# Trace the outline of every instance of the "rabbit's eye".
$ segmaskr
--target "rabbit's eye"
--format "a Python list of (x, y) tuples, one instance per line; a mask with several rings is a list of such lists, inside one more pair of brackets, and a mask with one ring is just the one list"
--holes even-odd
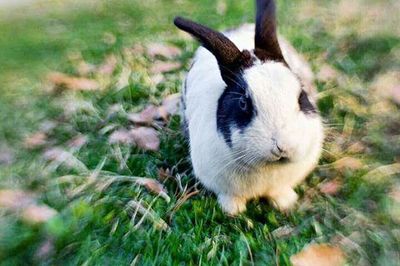
[(246, 98), (243, 96), (241, 98), (240, 96), (239, 102), (239, 106), (242, 111), (247, 111), (247, 109), (248, 107)]

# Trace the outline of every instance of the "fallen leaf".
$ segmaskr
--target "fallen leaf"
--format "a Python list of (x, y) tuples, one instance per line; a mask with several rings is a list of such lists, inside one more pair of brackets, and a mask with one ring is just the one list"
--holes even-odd
[(324, 64), (321, 68), (317, 75), (317, 79), (324, 82), (327, 82), (336, 80), (338, 76), (338, 72), (331, 66), (327, 64)]
[(24, 146), (28, 149), (33, 149), (38, 148), (46, 144), (47, 142), (47, 136), (45, 133), (41, 132), (38, 132), (25, 138), (24, 142)]
[(88, 171), (87, 167), (78, 159), (70, 152), (58, 147), (54, 147), (49, 149), (44, 152), (43, 157), (47, 160), (56, 163), (55, 165), (54, 165), (56, 169), (60, 164), (64, 165), (69, 168), (75, 169), (82, 173)]
[(342, 183), (339, 179), (334, 179), (320, 184), (319, 188), (322, 193), (328, 195), (333, 195), (337, 194), (340, 190), (343, 184)]
[(115, 131), (110, 135), (108, 140), (110, 144), (133, 144), (134, 142), (134, 140), (129, 130), (124, 129), (120, 129)]
[(173, 58), (178, 56), (181, 54), (181, 50), (175, 46), (158, 43), (152, 43), (147, 46), (147, 54), (152, 57), (161, 56), (167, 58)]
[(364, 165), (361, 160), (355, 158), (349, 157), (345, 157), (335, 162), (334, 163), (335, 170), (336, 169), (340, 171), (351, 170), (356, 170), (360, 169), (364, 167)]
[(177, 94), (173, 94), (166, 97), (164, 99), (162, 102), (162, 106), (166, 111), (169, 115), (174, 115), (178, 113), (179, 109), (180, 97), (181, 97), (179, 93), (175, 93)]
[(57, 211), (45, 205), (39, 205), (41, 206), (35, 205), (30, 205), (23, 209), (21, 216), (24, 221), (32, 224), (36, 224), (46, 222), (57, 214)]
[(171, 178), (173, 178), (172, 174), (171, 173), (170, 169), (168, 169), (160, 168), (158, 171), (158, 176), (161, 181), (165, 181)]
[(345, 264), (345, 259), (344, 254), (340, 248), (334, 247), (324, 244), (312, 244), (304, 249), (299, 253), (291, 257), (290, 260), (293, 266), (340, 266)]
[(116, 68), (118, 62), (116, 57), (113, 55), (111, 55), (107, 57), (104, 62), (99, 68), (98, 71), (100, 74), (107, 75), (111, 75), (114, 71)]
[(25, 207), (34, 203), (35, 201), (33, 194), (20, 190), (14, 190), (8, 189), (10, 190), (0, 190), (0, 207), (2, 208), (13, 209), (13, 210), (18, 209)]
[(148, 106), (142, 111), (138, 113), (132, 113), (128, 114), (128, 119), (134, 123), (145, 124), (151, 124), (155, 120), (164, 119), (162, 120), (167, 120), (169, 116), (177, 114), (179, 110), (180, 94), (173, 94), (164, 98), (161, 106), (157, 107), (153, 105)]
[(48, 75), (48, 79), (53, 86), (53, 90), (62, 89), (66, 89), (74, 91), (85, 91), (98, 90), (100, 87), (98, 83), (94, 80), (85, 78), (72, 77), (62, 73), (57, 72), (53, 72)]
[(70, 148), (74, 148), (79, 149), (83, 146), (88, 142), (88, 137), (84, 135), (81, 134), (76, 136), (68, 142), (68, 145)]
[(157, 131), (155, 129), (147, 127), (141, 127), (133, 129), (129, 132), (132, 134), (133, 138), (134, 139), (137, 146), (145, 150), (158, 151), (159, 149), (160, 142)]
[(150, 72), (154, 74), (171, 72), (176, 70), (180, 68), (181, 66), (182, 65), (178, 62), (170, 62), (156, 61), (155, 63), (154, 61), (152, 68), (151, 66)]
[(170, 198), (167, 193), (163, 185), (156, 180), (155, 179), (147, 178), (138, 178), (136, 181), (136, 183), (142, 186), (144, 186), (150, 191), (162, 197), (167, 201), (165, 202), (170, 202)]
[(351, 154), (358, 154), (364, 152), (366, 149), (365, 145), (361, 142), (356, 142), (353, 144), (349, 147), (348, 146), (347, 152)]
[(400, 104), (400, 85), (398, 85), (392, 88), (392, 90), (391, 95), (392, 93), (392, 98), (394, 101), (395, 102), (398, 104)]
[(128, 114), (128, 119), (131, 121), (135, 123), (139, 123), (150, 124), (152, 123), (154, 119), (156, 119), (160, 118), (160, 115), (159, 108), (153, 105), (148, 105), (143, 111), (139, 113), (132, 113)]

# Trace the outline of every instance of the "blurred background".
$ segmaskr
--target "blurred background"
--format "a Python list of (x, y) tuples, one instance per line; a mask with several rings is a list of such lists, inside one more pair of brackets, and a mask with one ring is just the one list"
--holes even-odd
[(186, 142), (182, 135), (176, 106), (181, 83), (197, 45), (191, 38), (174, 28), (172, 22), (174, 16), (181, 15), (220, 30), (229, 29), (254, 20), (254, 1), (212, 0), (195, 1), (183, 0), (83, 0), (0, 0), (0, 265), (48, 264), (204, 264), (308, 265), (320, 257), (340, 265), (346, 260), (349, 265), (397, 265), (400, 260), (400, 36), (400, 2), (393, 0), (278, 0), (279, 32), (286, 37), (310, 64), (315, 74), (319, 109), (326, 122), (327, 138), (319, 167), (298, 190), (301, 197), (297, 211), (285, 215), (276, 211), (264, 200), (249, 203), (247, 213), (235, 218), (227, 218), (220, 210), (214, 197), (206, 192), (193, 180)]

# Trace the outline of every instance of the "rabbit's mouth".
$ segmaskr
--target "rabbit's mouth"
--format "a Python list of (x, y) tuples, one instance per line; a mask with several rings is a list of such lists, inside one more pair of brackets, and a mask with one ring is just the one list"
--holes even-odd
[(286, 157), (279, 156), (275, 156), (272, 158), (261, 158), (257, 159), (247, 160), (244, 157), (243, 159), (236, 161), (239, 166), (235, 171), (237, 171), (237, 169), (240, 169), (240, 172), (250, 172), (255, 170), (261, 167), (269, 165), (286, 164), (287, 164), (291, 162), (290, 158)]
[(282, 157), (275, 162), (278, 163), (285, 164), (290, 162), (290, 159), (287, 157)]

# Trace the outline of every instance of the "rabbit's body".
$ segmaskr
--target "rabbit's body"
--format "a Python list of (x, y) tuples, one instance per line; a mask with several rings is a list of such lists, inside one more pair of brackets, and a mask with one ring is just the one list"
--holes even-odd
[[(222, 208), (231, 215), (245, 210), (246, 202), (251, 199), (261, 197), (269, 197), (279, 209), (285, 210), (291, 207), (297, 200), (297, 194), (292, 189), (307, 176), (317, 164), (322, 147), (323, 137), (323, 129), (321, 120), (308, 98), (301, 82), (290, 68), (296, 58), (290, 58), (283, 49), (277, 60), (269, 60), (276, 55), (268, 54), (268, 59), (263, 58), (264, 54), (256, 49), (253, 41), (257, 31), (253, 25), (246, 25), (236, 30), (227, 32), (225, 37), (209, 32), (217, 46), (223, 47), (217, 50), (209, 40), (205, 40), (205, 47), (200, 47), (196, 53), (193, 64), (184, 82), (183, 97), (183, 106), (184, 118), (189, 131), (190, 152), (195, 175), (204, 186), (215, 193)], [(238, 55), (240, 64), (229, 60), (236, 52), (234, 45), (242, 52)], [(197, 36), (198, 27), (195, 23), (190, 30), (195, 31), (194, 35), (202, 40), (203, 36)], [(178, 25), (185, 25), (185, 21), (176, 21)], [(272, 1), (257, 1), (264, 4)]]

